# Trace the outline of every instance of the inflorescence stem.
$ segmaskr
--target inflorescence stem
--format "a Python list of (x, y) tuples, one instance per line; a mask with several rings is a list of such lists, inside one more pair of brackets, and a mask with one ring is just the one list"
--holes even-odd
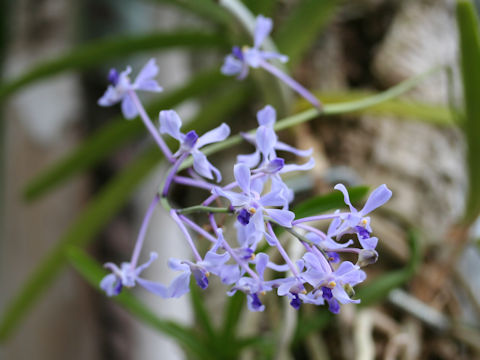
[(134, 103), (143, 122), (154, 139), (160, 148), (164, 155), (167, 160), (172, 163), (175, 161), (170, 150), (166, 144), (153, 124), (150, 118), (146, 112), (142, 104), (133, 90), (129, 90), (128, 93)]
[(132, 268), (135, 268), (141, 251), (146, 233), (148, 228), (148, 225), (155, 209), (160, 199), (160, 195), (156, 194), (153, 199), (148, 209), (142, 222), (138, 237), (135, 245), (130, 264)]

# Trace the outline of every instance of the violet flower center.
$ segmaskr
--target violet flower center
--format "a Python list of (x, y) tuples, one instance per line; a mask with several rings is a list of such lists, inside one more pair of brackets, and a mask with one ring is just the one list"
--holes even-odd
[(113, 68), (111, 69), (110, 70), (108, 76), (108, 81), (114, 86), (116, 86), (118, 83), (119, 79), (119, 75), (117, 70)]

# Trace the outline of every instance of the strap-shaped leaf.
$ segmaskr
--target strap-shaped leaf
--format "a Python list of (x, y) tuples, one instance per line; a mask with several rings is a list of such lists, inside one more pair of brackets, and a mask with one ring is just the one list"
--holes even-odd
[[(445, 126), (459, 125), (451, 111), (447, 107), (418, 102), (409, 100), (395, 99), (391, 99), (378, 104), (353, 112), (359, 114), (373, 116), (381, 116), (390, 115), (407, 120), (426, 122), (431, 124)], [(358, 100), (367, 97), (376, 95), (372, 92), (365, 92), (349, 91), (347, 92), (320, 92), (316, 94), (321, 99), (324, 104), (332, 104)], [(309, 103), (301, 99), (301, 107), (305, 108), (309, 107)]]
[(480, 103), (479, 99), (480, 93), (480, 46), (479, 23), (475, 8), (471, 1), (463, 0), (457, 0), (457, 23), (459, 31), (460, 51), (465, 109), (466, 117), (464, 126), (468, 147), (467, 157), (469, 173), (469, 193), (467, 197), (466, 221), (471, 222), (480, 214), (480, 163), (478, 157), (480, 153)]
[(226, 305), (223, 320), (221, 336), (222, 334), (222, 342), (228, 343), (232, 341), (236, 338), (236, 330), (239, 323), (239, 320), (244, 307), (245, 301), (245, 295), (239, 292), (237, 292), (228, 300)]
[(203, 19), (208, 19), (215, 22), (222, 24), (229, 24), (230, 19), (227, 13), (212, 0), (152, 0), (159, 3), (170, 4), (194, 14), (199, 15)]
[[(146, 177), (158, 162), (162, 160), (162, 155), (157, 148), (151, 148), (147, 150), (107, 184), (102, 189), (65, 233), (54, 248), (38, 266), (21, 290), (12, 300), (3, 311), (0, 321), (0, 342), (6, 339), (55, 278), (65, 264), (64, 250), (70, 246), (82, 247), (91, 242), (98, 233), (126, 202), (139, 183)], [(221, 94), (204, 106), (194, 120), (188, 124), (187, 130), (194, 128), (200, 132), (205, 132), (218, 124), (230, 113), (236, 110), (243, 104), (250, 94), (246, 88), (239, 86)]]
[[(73, 176), (94, 166), (127, 142), (145, 133), (143, 124), (138, 118), (128, 122), (120, 116), (113, 119), (70, 153), (50, 167), (45, 169), (37, 176), (27, 183), (24, 193), (26, 200), (32, 200), (37, 199)], [(159, 110), (171, 108), (185, 101), (209, 92), (227, 80), (216, 68), (199, 74), (193, 78), (184, 86), (167, 94), (145, 108), (153, 119), (157, 119)]]
[(248, 7), (253, 14), (257, 15), (261, 14), (265, 16), (271, 17), (273, 14), (274, 9), (276, 4), (276, 0), (264, 0), (260, 1), (256, 0), (243, 0), (244, 4)]
[(26, 71), (18, 77), (0, 84), (0, 100), (20, 89), (25, 86), (41, 79), (55, 75), (68, 70), (86, 69), (113, 59), (130, 54), (147, 51), (176, 48), (178, 47), (199, 48), (223, 48), (228, 45), (224, 37), (221, 34), (189, 29), (191, 30), (179, 30), (169, 33), (160, 33), (132, 36), (126, 36), (100, 40), (80, 46), (62, 56), (57, 56), (51, 60), (43, 62)]
[(192, 306), (194, 313), (196, 322), (199, 326), (206, 339), (207, 343), (214, 343), (216, 339), (216, 334), (212, 323), (203, 299), (202, 294), (199, 289), (196, 283), (192, 280), (190, 287), (190, 294)]

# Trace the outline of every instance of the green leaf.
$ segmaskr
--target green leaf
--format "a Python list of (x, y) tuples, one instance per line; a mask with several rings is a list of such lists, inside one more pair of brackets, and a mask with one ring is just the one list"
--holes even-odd
[[(379, 116), (390, 115), (416, 121), (422, 121), (436, 125), (458, 125), (450, 109), (442, 106), (434, 105), (412, 101), (396, 99), (392, 99), (366, 108), (364, 108), (353, 112), (357, 114)], [(334, 93), (330, 92), (326, 92), (317, 93), (318, 98), (322, 99), (324, 104), (332, 104), (358, 100), (367, 97), (375, 96), (375, 93), (362, 91), (361, 92), (353, 91), (347, 92), (338, 92)], [(300, 107), (307, 108), (309, 104), (302, 100)]]
[[(120, 116), (113, 119), (70, 153), (28, 182), (24, 191), (25, 198), (30, 201), (37, 199), (76, 174), (91, 168), (97, 164), (128, 141), (140, 136), (146, 133), (143, 123), (138, 118), (128, 122)], [(145, 110), (150, 114), (152, 119), (156, 119), (160, 110), (171, 108), (183, 102), (211, 91), (216, 87), (225, 82), (227, 78), (220, 73), (217, 68), (199, 74), (192, 78), (185, 86), (166, 94), (158, 100), (148, 105)]]
[(116, 58), (130, 54), (148, 51), (181, 47), (196, 48), (212, 48), (225, 47), (228, 45), (222, 34), (214, 34), (198, 30), (179, 30), (169, 33), (158, 33), (143, 35), (118, 37), (96, 41), (77, 47), (70, 52), (62, 56), (57, 56), (51, 60), (43, 62), (35, 66), (18, 77), (0, 84), (0, 100), (20, 89), (25, 86), (41, 79), (55, 75), (68, 70), (86, 69)]
[(468, 146), (467, 159), (469, 171), (469, 193), (467, 197), (467, 202), (465, 218), (467, 222), (473, 222), (480, 213), (480, 162), (477, 160), (480, 153), (480, 68), (480, 47), (479, 24), (475, 8), (473, 4), (469, 1), (463, 0), (457, 0), (457, 23), (459, 31), (460, 52), (463, 84), (464, 101), (466, 114), (465, 129), (465, 134)]
[(419, 234), (413, 230), (409, 232), (410, 252), (410, 261), (403, 269), (394, 271), (380, 276), (368, 284), (360, 288), (355, 296), (361, 300), (360, 306), (368, 306), (374, 304), (374, 303), (384, 299), (388, 294), (388, 293), (394, 289), (404, 285), (415, 273), (421, 261), (421, 253), (419, 247)]
[[(197, 335), (190, 329), (171, 321), (161, 319), (151, 310), (128, 291), (124, 291), (119, 295), (111, 298), (139, 320), (156, 330), (170, 337), (186, 349), (202, 358), (210, 358), (208, 351), (199, 340)], [(99, 284), (101, 280), (107, 273), (96, 261), (77, 248), (72, 247), (67, 249), (67, 256), (70, 263), (82, 277), (86, 279), (89, 284), (98, 291), (100, 291)]]
[(315, 39), (321, 31), (328, 23), (331, 19), (340, 1), (338, 0), (305, 0), (300, 2), (286, 21), (280, 28), (278, 32), (274, 38), (277, 45), (281, 52), (288, 55), (290, 59), (290, 65), (296, 65), (304, 54), (311, 46)]
[[(336, 191), (329, 194), (319, 196), (306, 200), (295, 206), (293, 210), (297, 218), (301, 218), (316, 215), (327, 211), (345, 207), (343, 195), (340, 191)], [(366, 196), (369, 190), (368, 186), (359, 186), (357, 187), (349, 188), (348, 191), (352, 203), (360, 201)]]
[(326, 327), (333, 319), (333, 315), (328, 311), (326, 307), (317, 308), (317, 307), (314, 312), (302, 312), (299, 317), (294, 336), (292, 341), (292, 345), (294, 346), (304, 339), (307, 336), (313, 332), (319, 331)]
[(180, 8), (188, 11), (194, 14), (199, 15), (202, 19), (206, 18), (221, 24), (229, 24), (230, 18), (227, 13), (212, 0), (152, 0), (159, 3), (164, 3), (176, 6)]
[(216, 336), (210, 317), (206, 308), (203, 300), (202, 295), (195, 281), (192, 281), (190, 288), (190, 295), (194, 313), (196, 322), (200, 327), (205, 336), (210, 343), (214, 342)]
[(239, 325), (239, 320), (243, 310), (245, 302), (245, 295), (237, 291), (228, 301), (226, 306), (224, 315), (223, 319), (222, 332), (222, 340), (225, 344), (229, 342), (235, 338), (237, 326)]
[[(129, 166), (108, 183), (68, 229), (42, 263), (36, 269), (16, 297), (8, 304), (0, 319), (0, 342), (5, 340), (11, 333), (49, 285), (65, 264), (64, 252), (67, 247), (74, 246), (82, 247), (92, 241), (94, 237), (125, 203), (138, 184), (146, 177), (157, 163), (162, 159), (162, 155), (157, 148), (151, 148), (145, 152)], [(218, 124), (222, 118), (240, 107), (250, 95), (247, 88), (240, 86), (224, 92), (204, 107), (194, 120), (188, 124), (187, 130), (194, 128), (198, 131), (203, 132)]]
[(243, 0), (244, 4), (248, 7), (253, 14), (257, 15), (262, 14), (262, 15), (271, 17), (273, 13), (275, 6), (276, 1), (274, 0), (264, 0), (260, 1), (256, 0)]

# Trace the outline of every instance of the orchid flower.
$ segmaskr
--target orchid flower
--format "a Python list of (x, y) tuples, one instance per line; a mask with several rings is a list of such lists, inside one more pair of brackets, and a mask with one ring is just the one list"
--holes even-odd
[(158, 73), (158, 67), (155, 62), (155, 59), (150, 59), (147, 63), (141, 70), (135, 79), (132, 84), (129, 74), (133, 71), (129, 65), (123, 72), (118, 73), (116, 69), (111, 69), (108, 78), (111, 83), (102, 97), (98, 101), (98, 105), (106, 107), (111, 106), (119, 102), (121, 102), (122, 113), (126, 119), (134, 119), (138, 114), (138, 109), (134, 101), (130, 95), (129, 97), (129, 92), (140, 90), (142, 91), (159, 92), (163, 90), (154, 79)]
[(237, 46), (233, 47), (232, 53), (226, 56), (221, 72), (226, 75), (237, 75), (237, 79), (242, 80), (248, 75), (250, 67), (255, 68), (262, 68), (278, 78), (317, 108), (320, 109), (321, 105), (317, 98), (305, 88), (289, 76), (270, 63), (269, 61), (275, 59), (283, 63), (288, 62), (288, 56), (274, 52), (261, 50), (261, 47), (272, 30), (273, 24), (272, 20), (262, 15), (257, 16), (254, 31), (254, 47), (245, 46), (241, 48)]
[(180, 147), (178, 151), (172, 157), (177, 158), (183, 155), (191, 154), (193, 158), (193, 168), (198, 174), (208, 179), (213, 179), (215, 174), (218, 183), (222, 178), (220, 171), (209, 162), (206, 157), (199, 149), (208, 144), (219, 142), (224, 140), (230, 135), (230, 129), (228, 125), (223, 124), (199, 137), (195, 131), (193, 130), (185, 134), (180, 131), (182, 122), (178, 114), (173, 110), (165, 110), (160, 112), (159, 116), (160, 124), (160, 133), (169, 135), (179, 141)]

